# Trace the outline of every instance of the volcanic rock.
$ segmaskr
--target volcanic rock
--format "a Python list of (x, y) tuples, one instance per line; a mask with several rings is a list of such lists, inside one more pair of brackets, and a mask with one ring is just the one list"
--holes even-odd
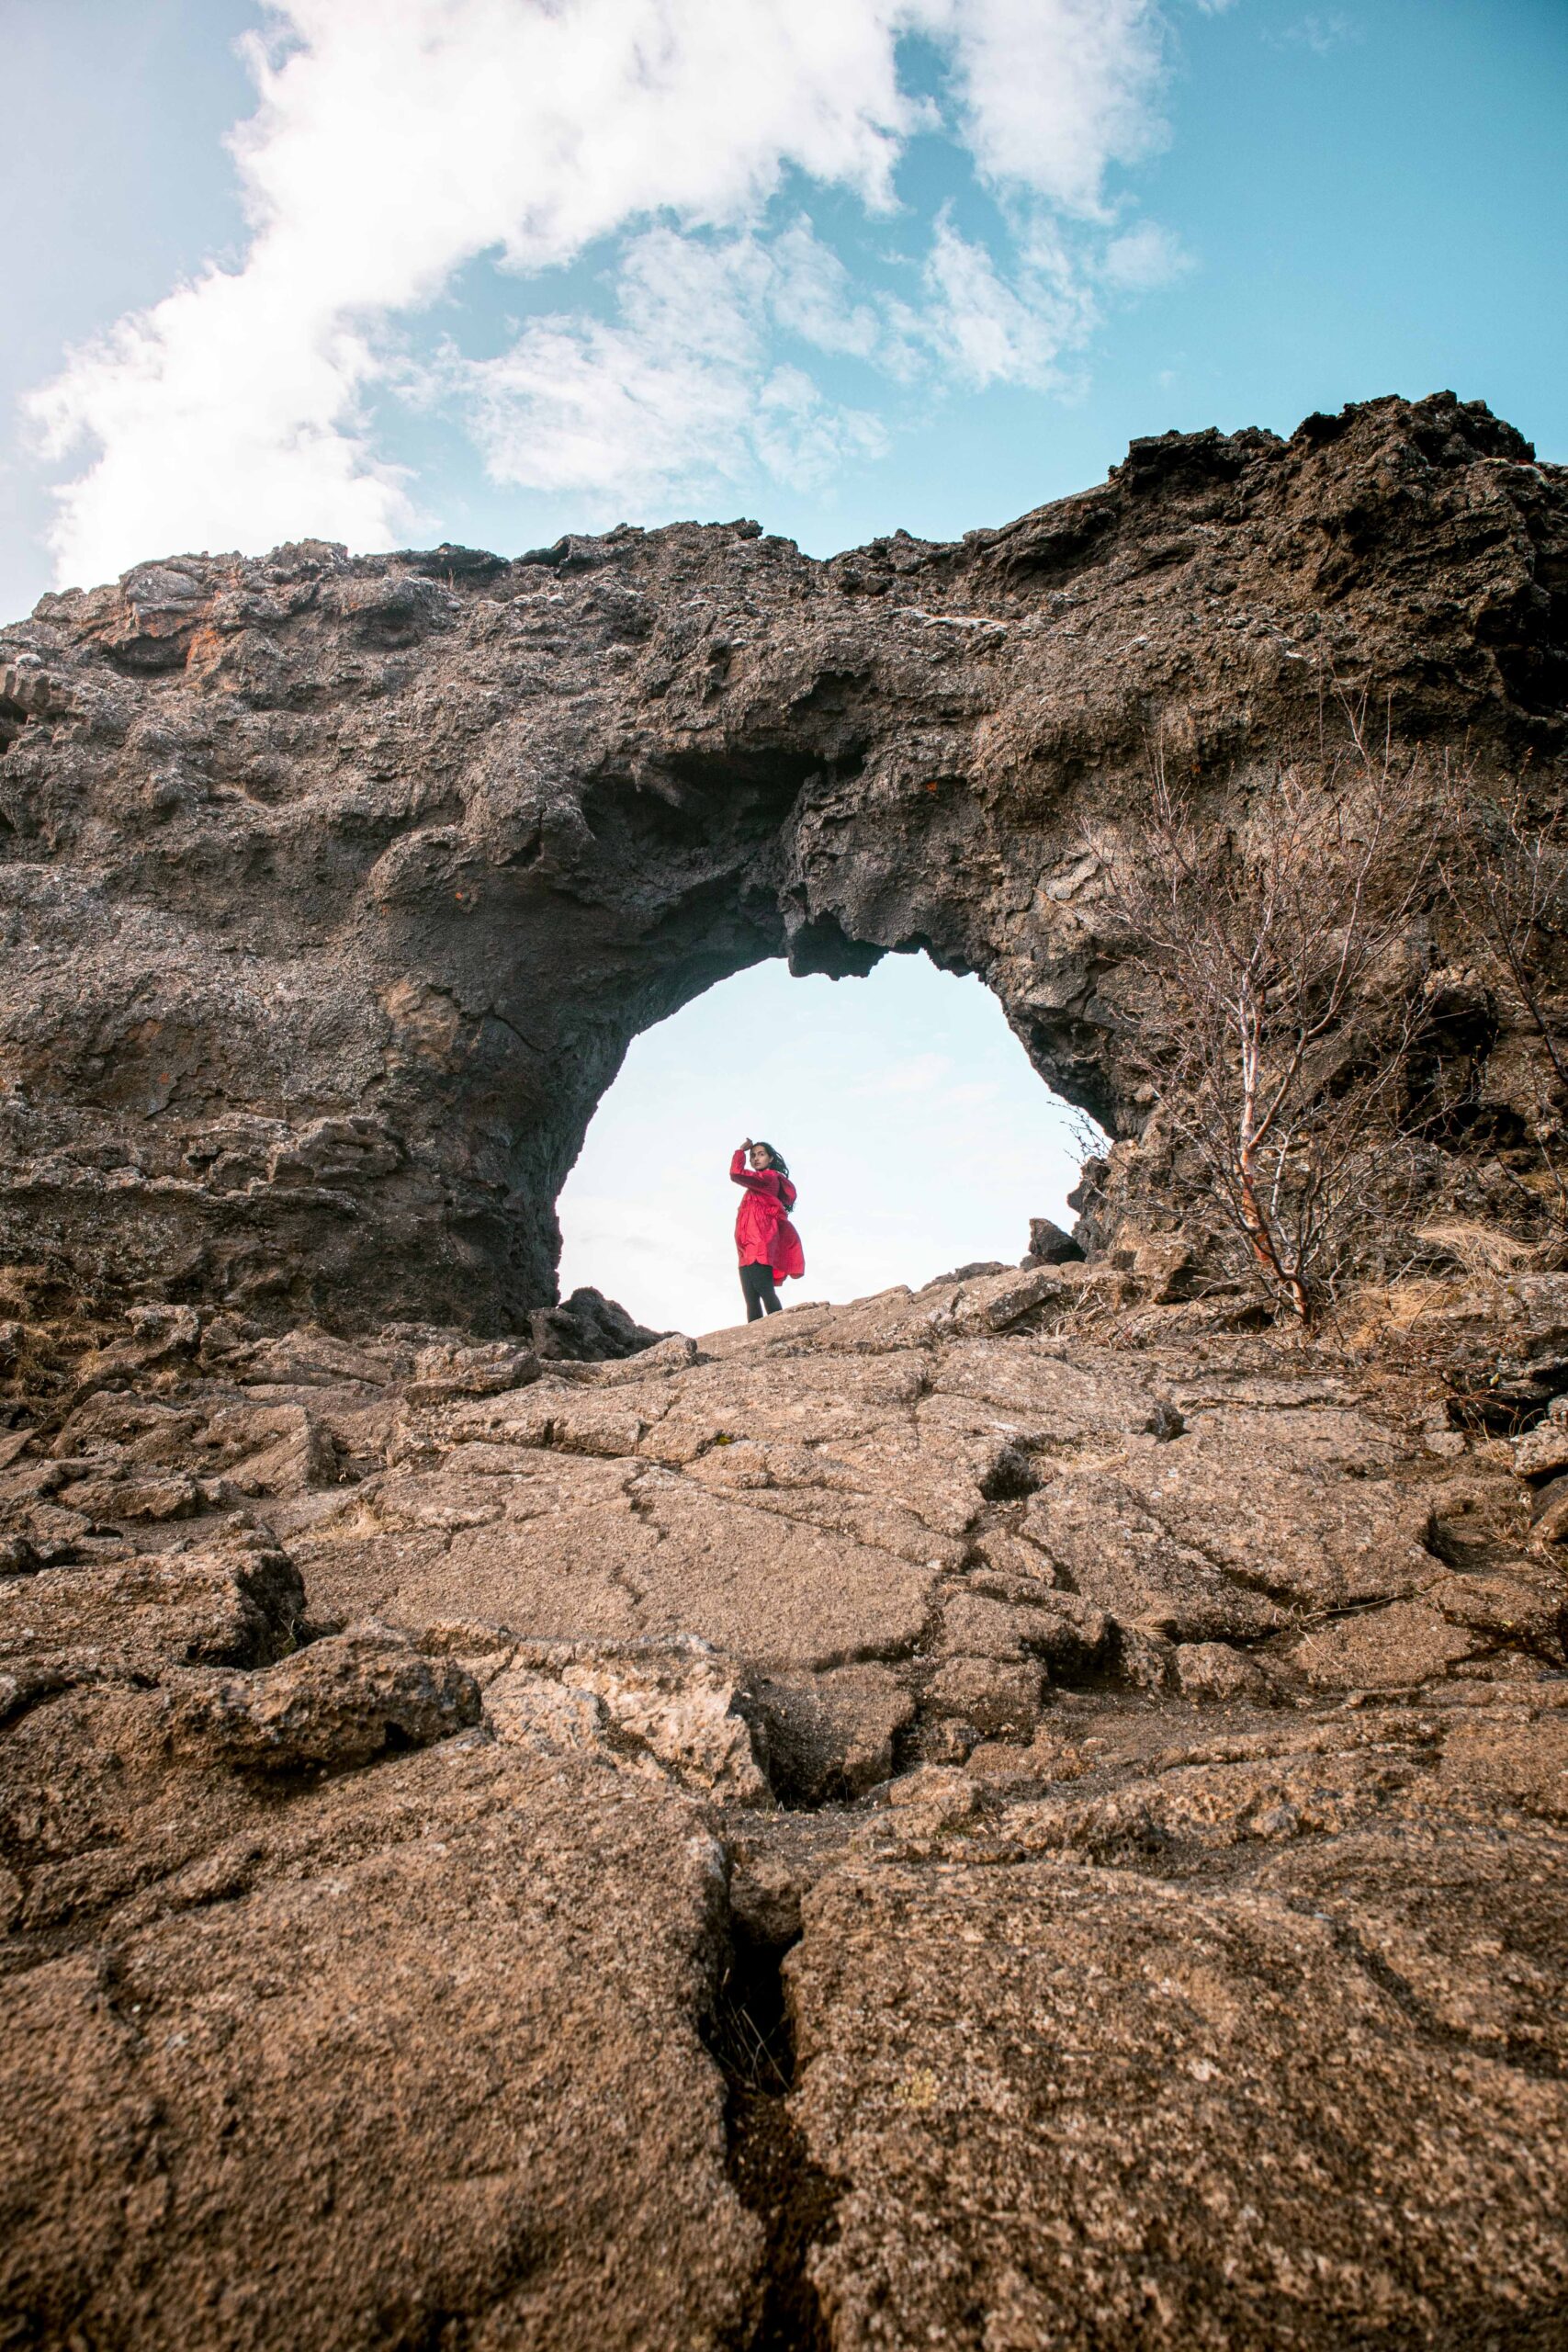
[[(1295, 435), (1192, 434), (1137, 444), (1104, 487), (948, 548), (896, 537), (821, 565), (748, 525), (570, 538), (513, 563), (459, 549), (357, 559), (324, 544), (144, 565), (0, 635), (0, 2346), (347, 2352), (1339, 2352), (1346, 2345), (1556, 2346), (1568, 2312), (1568, 1949), (1559, 1893), (1568, 1863), (1568, 1275), (1491, 1214), (1522, 1190), (1495, 1141), (1540, 1077), (1530, 1041), (1456, 968), (1435, 983), (1430, 1058), (1453, 1057), (1475, 1118), (1430, 1148), (1458, 1171), (1411, 1264), (1310, 1338), (1256, 1329), (1152, 1190), (1087, 828), (1132, 806), (1154, 734), (1204, 780), (1261, 775), (1337, 691), (1386, 693), (1402, 738), (1562, 773), (1568, 499), (1511, 428), (1447, 395), (1310, 419)], [(845, 977), (912, 951), (987, 979), (1041, 1073), (1111, 1130), (1077, 1192), (1077, 1239), (1034, 1228), (1029, 1257), (695, 1338), (650, 1331), (592, 1289), (557, 1301), (555, 1196), (632, 1035), (764, 956)]]
[[(1436, 2346), (1452, 2311), (1482, 2339), (1550, 2341), (1568, 2266), (1560, 2020), (1568, 1960), (1551, 1892), (1568, 1862), (1562, 1557), (1526, 1525), (1525, 1487), (1483, 1432), (1434, 1455), (1420, 1396), (1271, 1338), (1165, 1336), (1131, 1344), (1083, 1311), (1100, 1278), (1071, 1266), (1021, 1283), (1016, 1270), (798, 1312), (619, 1361), (548, 1363), (499, 1389), (458, 1335), (292, 1331), (119, 1361), (125, 1385), (21, 1437), (7, 1509), (61, 1522), (24, 1537), (0, 1595), (0, 2309), (17, 2343), (372, 2346), (419, 2340), (559, 2347), (1035, 2344), (1336, 2347), (1379, 2323)], [(304, 1398), (340, 1469), (282, 1440), (266, 1492), (165, 1525), (107, 1511), (147, 1474), (239, 1455)], [(48, 1346), (70, 1396), (120, 1346), (111, 1329), (63, 1327)], [(51, 1498), (89, 1460), (107, 1513), (92, 1523)]]
[[(220, 1303), (277, 1328), (317, 1313), (342, 1329), (410, 1317), (529, 1337), (541, 1356), (618, 1355), (649, 1336), (584, 1292), (555, 1319), (556, 1196), (632, 1037), (729, 973), (781, 954), (796, 972), (863, 973), (890, 950), (985, 978), (1043, 1078), (1127, 1139), (1145, 1118), (1104, 984), (1115, 956), (1085, 834), (1141, 795), (1151, 739), (1203, 779), (1241, 775), (1316, 735), (1324, 704), (1370, 687), (1401, 739), (1549, 776), (1562, 762), (1568, 493), (1512, 428), (1448, 394), (1309, 419), (1287, 443), (1256, 430), (1139, 441), (1105, 484), (948, 547), (897, 536), (823, 564), (747, 526), (624, 529), (505, 561), (449, 551), (357, 558), (313, 540), (257, 559), (186, 555), (136, 567), (112, 586), (51, 596), (1, 636), (0, 953), (0, 1260), (47, 1267), (81, 1298)], [(1533, 1046), (1503, 1012), (1483, 1069), (1459, 978), (1447, 1035), (1471, 1090), (1505, 1125)], [(1123, 1149), (1108, 1194), (1086, 1193), (1080, 1243), (1107, 1243), (1133, 1183)]]
[(1055, 1264), (1083, 1260), (1085, 1252), (1076, 1238), (1048, 1218), (1037, 1217), (1030, 1219), (1030, 1245), (1024, 1265)]

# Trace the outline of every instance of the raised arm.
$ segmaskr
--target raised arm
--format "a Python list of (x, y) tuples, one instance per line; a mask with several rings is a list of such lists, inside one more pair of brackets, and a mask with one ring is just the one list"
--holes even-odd
[(730, 1170), (731, 1181), (750, 1191), (777, 1197), (779, 1181), (772, 1170), (756, 1173), (747, 1169), (744, 1146), (733, 1153)]

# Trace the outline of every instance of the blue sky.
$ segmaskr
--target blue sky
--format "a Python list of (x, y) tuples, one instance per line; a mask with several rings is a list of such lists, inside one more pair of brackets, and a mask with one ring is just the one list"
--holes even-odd
[[(1134, 435), (1213, 424), (1291, 429), (1307, 412), (1389, 390), (1484, 398), (1555, 459), (1567, 459), (1568, 12), (1560, 0), (1363, 0), (1340, 7), (1238, 0), (6, 0), (7, 334), (0, 344), (0, 608), (17, 615), (47, 586), (105, 577), (146, 556), (319, 535), (368, 547), (452, 538), (513, 551), (572, 528), (749, 513), (820, 554), (895, 528), (949, 537), (1099, 480)], [(858, 1023), (870, 1069), (987, 1066), (1024, 1131), (1042, 1091), (984, 994), (896, 959), (835, 997), (835, 1046)], [(674, 1193), (692, 1187), (669, 1082), (724, 1002), (721, 991), (637, 1044), (621, 1089), (648, 1082), (645, 1141), (668, 1153)], [(892, 1088), (860, 1159), (836, 1150), (823, 1216), (870, 1204), (888, 1149), (916, 1167), (926, 1104)], [(950, 1170), (931, 1175), (926, 1226), (900, 1238), (913, 1277), (1002, 1244), (957, 1237), (975, 1191)], [(604, 1288), (633, 1276), (598, 1174), (589, 1232), (586, 1160), (565, 1204), (575, 1275), (595, 1234)], [(828, 983), (789, 985), (776, 969), (729, 985), (774, 990), (786, 1030)], [(767, 1121), (767, 1069), (756, 1069), (738, 1126)], [(780, 1100), (803, 1104), (781, 1031)]]

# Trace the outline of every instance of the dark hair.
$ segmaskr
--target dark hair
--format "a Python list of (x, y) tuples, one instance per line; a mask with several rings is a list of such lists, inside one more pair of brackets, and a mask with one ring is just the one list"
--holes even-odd
[(786, 1163), (772, 1145), (763, 1141), (759, 1145), (768, 1155), (773, 1170), (784, 1180), (789, 1181), (789, 1170)]

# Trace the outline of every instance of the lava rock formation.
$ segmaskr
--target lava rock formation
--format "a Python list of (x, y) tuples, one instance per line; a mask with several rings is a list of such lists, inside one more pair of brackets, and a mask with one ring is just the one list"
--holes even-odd
[(1084, 826), (1138, 802), (1156, 735), (1203, 775), (1232, 775), (1315, 728), (1329, 685), (1385, 695), (1403, 737), (1546, 768), (1562, 758), (1568, 673), (1568, 489), (1509, 426), (1449, 395), (1310, 418), (1286, 444), (1261, 431), (1139, 441), (1104, 485), (949, 547), (897, 537), (820, 564), (749, 524), (571, 537), (513, 562), (458, 548), (373, 559), (308, 542), (257, 560), (190, 555), (137, 567), (113, 587), (45, 597), (32, 618), (0, 634), (0, 1260), (48, 1261), (85, 1297), (142, 1296), (369, 1325), (401, 1316), (505, 1331), (556, 1298), (557, 1193), (631, 1038), (723, 977), (781, 953), (797, 972), (863, 973), (886, 951), (919, 951), (990, 985), (1043, 1078), (1122, 1136), (1137, 1130), (1080, 854)]
[[(1401, 739), (1551, 776), (1564, 756), (1566, 483), (1483, 409), (1444, 397), (1311, 419), (1292, 439), (1206, 434), (1137, 444), (1106, 486), (947, 548), (898, 537), (819, 565), (747, 524), (572, 539), (513, 563), (461, 550), (359, 560), (323, 545), (148, 565), (0, 635), (0, 2348), (14, 2352), (1555, 2352), (1568, 2341), (1568, 1281), (1561, 1253), (1482, 1220), (1431, 1227), (1424, 1265), (1359, 1285), (1314, 1331), (1278, 1330), (1237, 1285), (1194, 1285), (1183, 1237), (1116, 1223), (1146, 1148), (1080, 844), (1143, 793), (1151, 740), (1220, 781), (1279, 757), (1337, 688), (1386, 692)], [(1042, 1074), (1119, 1136), (1074, 1239), (1036, 1219), (1028, 1259), (695, 1338), (647, 1332), (591, 1290), (556, 1305), (556, 1193), (632, 1035), (759, 956), (845, 975), (915, 949), (987, 979)], [(1519, 1038), (1493, 1042), (1476, 1097), (1517, 1084)]]

